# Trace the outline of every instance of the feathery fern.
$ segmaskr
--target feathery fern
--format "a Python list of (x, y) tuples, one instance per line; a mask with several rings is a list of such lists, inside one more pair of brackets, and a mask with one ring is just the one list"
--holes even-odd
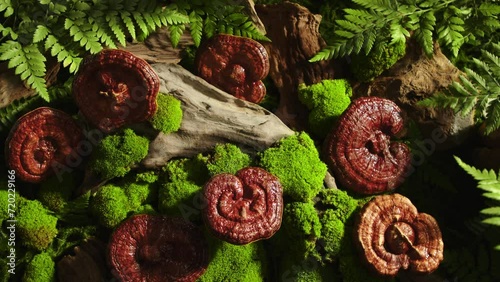
[[(495, 201), (500, 201), (500, 170), (497, 175), (493, 170), (480, 170), (473, 167), (465, 163), (459, 158), (455, 156), (455, 158), (460, 167), (461, 167), (476, 180), (479, 182), (477, 187), (487, 192), (482, 194), (485, 197), (491, 199)], [(482, 214), (486, 215), (486, 218), (481, 222), (488, 224), (500, 226), (500, 205), (491, 207), (481, 210)], [(500, 251), (500, 244), (494, 248)]]
[(489, 134), (500, 127), (500, 44), (492, 44), (493, 48), (492, 52), (486, 50), (482, 50), (482, 61), (474, 57), (472, 61), (477, 71), (465, 67), (466, 76), (460, 76), (460, 82), (454, 82), (444, 91), (426, 99), (420, 102), (419, 105), (430, 107), (437, 107), (450, 108), (464, 115), (468, 115), (475, 108), (476, 114), (479, 118), (484, 118), (485, 124), (485, 135)]
[(432, 56), (434, 49), (434, 44), (436, 40), (451, 51), (456, 57), (460, 48), (465, 42), (484, 36), (494, 27), (500, 26), (500, 21), (496, 18), (500, 12), (500, 5), (491, 0), (484, 1), (478, 5), (476, 1), (456, 0), (351, 0), (357, 4), (356, 8), (344, 8), (344, 18), (335, 21), (335, 36), (332, 44), (319, 52), (309, 60), (312, 62), (345, 56), (353, 53), (357, 54), (362, 51), (368, 54), (373, 47), (379, 47), (388, 44), (393, 44), (398, 41), (405, 41), (411, 37), (415, 38), (428, 56)]
[(177, 0), (167, 5), (155, 0), (60, 0), (56, 1), (38, 0), (0, 0), (0, 61), (7, 61), (10, 68), (45, 100), (50, 100), (45, 81), (47, 57), (52, 56), (73, 74), (77, 71), (84, 55), (97, 53), (104, 48), (115, 48), (119, 45), (125, 46), (128, 39), (142, 41), (159, 27), (168, 27), (172, 45), (176, 47), (185, 29), (189, 27), (195, 44), (199, 45), (203, 35), (209, 37), (216, 33), (227, 33), (245, 36), (263, 40), (268, 39), (260, 33), (247, 16), (241, 12), (242, 6), (228, 5), (227, 1), (197, 1)]

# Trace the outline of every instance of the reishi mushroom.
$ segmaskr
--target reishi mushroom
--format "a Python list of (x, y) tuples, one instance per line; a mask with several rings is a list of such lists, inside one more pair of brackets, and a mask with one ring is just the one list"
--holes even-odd
[(443, 259), (443, 252), (444, 246), (439, 226), (433, 217), (424, 213), (419, 213), (409, 199), (399, 194), (376, 196), (361, 209), (359, 216), (355, 236), (355, 241), (362, 253), (362, 257), (378, 274), (389, 276), (395, 276), (400, 269), (408, 269), (412, 272), (423, 274), (428, 274), (436, 270)]
[(54, 173), (53, 164), (57, 163), (66, 165), (71, 160), (70, 155), (74, 153), (77, 147), (84, 138), (84, 136), (81, 128), (71, 116), (59, 110), (47, 107), (41, 107), (27, 113), (17, 120), (13, 126), (6, 140), (6, 162), (9, 168), (15, 171), (18, 178), (26, 182), (37, 183), (41, 182)]
[(391, 137), (395, 136), (403, 129), (404, 121), (401, 114), (401, 110), (395, 103), (390, 100), (378, 97), (363, 97), (355, 100), (351, 104), (341, 116), (338, 121), (338, 126), (330, 133), (325, 142), (325, 149), (326, 161), (340, 183), (349, 189), (361, 194), (375, 194), (393, 190), (403, 182), (410, 165), (411, 152), (405, 143), (391, 141)]
[(276, 233), (281, 226), (283, 207), (282, 187), (279, 179), (262, 168), (254, 167), (247, 167), (238, 171), (235, 175), (224, 173), (216, 175), (209, 180), (204, 187), (203, 194), (206, 204), (203, 213), (204, 220), (214, 235), (220, 239), (236, 245), (241, 245), (270, 237)]
[(73, 93), (75, 101), (81, 112), (89, 122), (104, 132), (108, 133), (124, 125), (143, 121), (152, 117), (156, 111), (156, 97), (159, 91), (160, 81), (158, 76), (151, 66), (144, 60), (127, 51), (111, 49), (107, 49), (85, 59), (74, 79), (73, 86)]
[(261, 80), (267, 76), (269, 71), (269, 61), (268, 54), (263, 45), (253, 39), (237, 36), (222, 34), (218, 34), (209, 39), (198, 49), (195, 60), (195, 66), (199, 76), (211, 84), (233, 95), (238, 98), (255, 103), (260, 103), (266, 94), (266, 90), (265, 86)]
[(208, 265), (208, 246), (202, 231), (192, 223), (181, 218), (158, 215), (142, 214), (132, 216), (117, 227), (111, 237), (108, 247), (108, 258), (114, 276), (121, 281), (133, 282), (140, 281), (156, 282), (165, 281), (194, 282), (204, 273)]

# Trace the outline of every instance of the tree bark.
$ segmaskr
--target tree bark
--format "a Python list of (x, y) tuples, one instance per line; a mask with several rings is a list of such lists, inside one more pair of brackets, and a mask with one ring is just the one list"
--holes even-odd
[(298, 130), (306, 129), (307, 110), (298, 100), (298, 85), (304, 83), (308, 85), (319, 82), (323, 79), (330, 79), (334, 77), (335, 72), (339, 70), (339, 65), (335, 65), (332, 61), (323, 61), (311, 64), (308, 60), (327, 45), (319, 33), (319, 25), (321, 21), (321, 15), (314, 15), (306, 8), (292, 2), (286, 2), (274, 5), (256, 5), (255, 8), (266, 29), (266, 35), (272, 42), (262, 42), (270, 56), (270, 77), (280, 92), (280, 99), (278, 108), (275, 112), (287, 125)]

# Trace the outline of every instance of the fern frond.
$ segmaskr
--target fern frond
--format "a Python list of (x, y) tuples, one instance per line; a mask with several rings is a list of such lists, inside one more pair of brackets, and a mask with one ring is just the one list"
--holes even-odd
[[(487, 198), (492, 199), (496, 201), (500, 201), (500, 170), (497, 176), (493, 170), (480, 170), (473, 167), (465, 163), (459, 158), (455, 156), (455, 159), (459, 165), (461, 167), (476, 180), (478, 181), (478, 188), (479, 188), (488, 192), (482, 195)], [(500, 226), (500, 206), (493, 206), (495, 207), (485, 208), (480, 212), (488, 217), (481, 221), (486, 224)], [(498, 249), (500, 246), (496, 246)]]
[(485, 134), (488, 135), (499, 128), (500, 128), (500, 97), (497, 97), (495, 100), (491, 101), (486, 111), (485, 130)]
[(4, 17), (6, 18), (14, 14), (14, 8), (11, 2), (11, 0), (0, 0), (0, 12), (4, 12)]
[(415, 32), (415, 37), (417, 41), (422, 47), (427, 56), (431, 57), (433, 55), (434, 51), (433, 31), (436, 24), (436, 18), (433, 12), (426, 12), (421, 16), (419, 24), (419, 28)]

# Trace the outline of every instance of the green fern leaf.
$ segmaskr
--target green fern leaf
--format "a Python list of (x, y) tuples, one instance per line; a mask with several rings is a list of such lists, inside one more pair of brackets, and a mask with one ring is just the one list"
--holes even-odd
[(50, 32), (50, 31), (46, 26), (42, 25), (38, 25), (33, 35), (33, 42), (36, 43), (43, 41), (47, 37)]
[(487, 109), (487, 116), (485, 122), (486, 126), (485, 127), (485, 134), (488, 135), (497, 129), (500, 128), (500, 97), (497, 97), (495, 100), (491, 101)]
[(471, 69), (467, 68), (464, 69), (464, 70), (468, 77), (474, 80), (472, 81), (480, 86), (482, 91), (484, 91), (488, 89), (488, 87), (485, 79), (477, 73)]
[(481, 213), (489, 215), (496, 215), (500, 216), (500, 207), (490, 207), (492, 208), (488, 208), (481, 210)]
[(149, 34), (149, 31), (148, 26), (145, 21), (141, 13), (135, 12), (132, 14), (135, 21), (143, 33), (144, 34)]
[(419, 24), (419, 29), (415, 30), (415, 35), (417, 42), (419, 42), (427, 56), (432, 56), (434, 52), (433, 32), (436, 22), (436, 18), (432, 12), (427, 12), (422, 15)]
[(131, 15), (128, 11), (124, 11), (120, 13), (120, 17), (123, 22), (123, 24), (127, 29), (127, 30), (131, 37), (135, 40), (136, 38), (136, 33), (135, 26), (132, 20)]
[(14, 8), (11, 2), (11, 0), (0, 0), (0, 12), (4, 12), (4, 17), (7, 18), (14, 14)]
[(494, 16), (500, 14), (500, 5), (492, 3), (482, 3), (479, 8), (478, 11), (484, 15), (487, 16)]
[(192, 11), (189, 16), (190, 20), (190, 30), (191, 36), (196, 47), (200, 45), (202, 37), (203, 31), (203, 19), (200, 14), (199, 15), (196, 11)]
[(184, 33), (185, 27), (184, 25), (172, 25), (167, 28), (169, 28), (172, 46), (175, 48), (178, 44), (183, 33)]
[(469, 165), (464, 162), (458, 157), (454, 156), (455, 159), (459, 166), (463, 169), (469, 174), (476, 180), (481, 182), (482, 181), (497, 181), (497, 177), (494, 171), (492, 170), (485, 170), (487, 169), (481, 170), (477, 169), (474, 167)]
[(109, 16), (109, 18), (108, 23), (110, 28), (115, 36), (116, 40), (123, 46), (126, 46), (126, 37), (120, 25), (119, 20), (117, 16)]
[(500, 226), (500, 217), (490, 217), (492, 218), (488, 218), (482, 221), (484, 223), (493, 225)]

